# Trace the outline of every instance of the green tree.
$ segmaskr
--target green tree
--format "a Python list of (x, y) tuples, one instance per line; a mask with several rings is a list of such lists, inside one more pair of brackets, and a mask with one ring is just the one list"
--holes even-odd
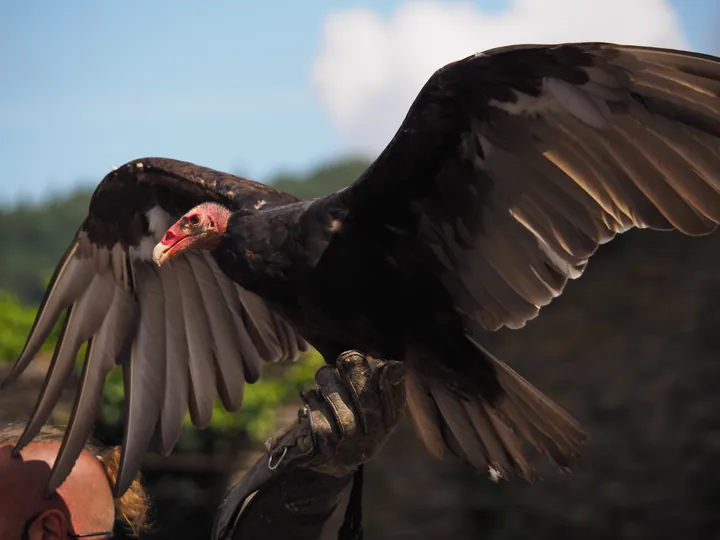
[(44, 278), (51, 273), (86, 214), (91, 194), (89, 190), (81, 190), (67, 196), (62, 196), (45, 203), (33, 205), (25, 204), (11, 208), (0, 210), (0, 252), (2, 259), (0, 266), (0, 288), (12, 291), (22, 302), (35, 303), (41, 300), (45, 287)]
[(22, 349), (35, 317), (36, 310), (34, 309), (22, 306), (16, 298), (10, 294), (4, 291), (0, 291), (0, 363), (8, 362), (12, 362), (18, 357)]
[(307, 175), (289, 174), (279, 175), (270, 182), (278, 188), (304, 199), (308, 199), (324, 195), (346, 187), (359, 177), (367, 168), (369, 164), (367, 160), (360, 158), (349, 158), (328, 163), (316, 169)]

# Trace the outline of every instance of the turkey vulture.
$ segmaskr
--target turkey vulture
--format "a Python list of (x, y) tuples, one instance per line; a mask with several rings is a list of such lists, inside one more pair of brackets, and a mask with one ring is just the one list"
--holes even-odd
[(346, 189), (305, 202), (273, 188), (185, 162), (156, 158), (135, 160), (108, 174), (94, 192), (88, 215), (55, 272), (26, 345), (8, 380), (15, 379), (29, 364), (64, 309), (68, 312), (42, 392), (18, 448), (30, 442), (47, 418), (70, 374), (79, 345), (89, 342), (80, 385), (64, 445), (55, 465), (49, 488), (54, 489), (68, 473), (92, 426), (106, 373), (116, 364), (123, 365), (126, 409), (122, 467), (116, 490), (123, 492), (139, 467), (140, 459), (155, 432), (165, 453), (173, 448), (187, 406), (195, 425), (207, 425), (216, 393), (231, 411), (242, 405), (243, 385), (258, 378), (261, 361), (293, 360), (312, 343), (329, 363), (347, 348), (406, 362), (408, 411), (420, 439), (433, 455), (440, 456), (446, 448), (468, 464), (526, 476), (532, 472), (522, 445), (525, 440), (563, 467), (575, 456), (586, 434), (575, 420), (481, 346), (482, 333), (503, 327), (520, 328), (563, 290), (568, 279), (579, 277), (598, 246), (633, 227), (680, 231), (691, 236), (711, 233), (720, 221), (720, 58), (691, 52), (601, 43), (508, 46), (467, 57), (437, 70), (420, 91), (395, 137), (362, 176)]

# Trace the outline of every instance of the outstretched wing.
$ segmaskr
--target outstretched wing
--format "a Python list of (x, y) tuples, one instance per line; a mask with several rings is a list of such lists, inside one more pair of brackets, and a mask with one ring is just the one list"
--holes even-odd
[(187, 409), (195, 426), (204, 427), (209, 423), (217, 394), (227, 409), (235, 412), (243, 402), (244, 383), (258, 380), (261, 360), (270, 362), (294, 360), (310, 346), (259, 298), (228, 279), (207, 251), (188, 252), (158, 269), (152, 262), (152, 250), (169, 226), (195, 205), (212, 200), (237, 210), (260, 204), (283, 204), (297, 200), (271, 187), (185, 162), (151, 157), (131, 162), (107, 174), (93, 195), (87, 217), (55, 271), (23, 351), (3, 385), (17, 378), (30, 364), (63, 312), (66, 316), (40, 396), (17, 449), (31, 442), (49, 417), (71, 373), (81, 344), (88, 343), (80, 384), (65, 438), (54, 466), (48, 489), (55, 490), (70, 472), (89, 435), (97, 414), (106, 375), (118, 364), (122, 364), (125, 393), (125, 434), (116, 494), (123, 494), (135, 476), (152, 434), (156, 430), (162, 451), (169, 453), (177, 441)]
[(442, 281), (469, 324), (478, 323), (486, 329), (520, 328), (563, 290), (568, 279), (579, 277), (598, 246), (632, 227), (675, 230), (694, 236), (712, 232), (720, 219), (720, 59), (697, 53), (599, 43), (527, 45), (496, 49), (460, 60), (437, 71), (421, 90), (395, 138), (359, 180), (337, 196), (345, 198), (356, 223), (385, 224), (385, 233), (396, 238), (385, 244), (407, 248), (403, 238), (420, 239), (421, 245), (434, 253)]

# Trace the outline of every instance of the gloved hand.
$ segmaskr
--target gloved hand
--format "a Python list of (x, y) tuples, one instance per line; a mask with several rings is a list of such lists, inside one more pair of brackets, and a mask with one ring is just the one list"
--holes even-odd
[[(269, 540), (291, 537), (298, 540), (316, 538), (346, 492), (351, 488), (353, 476), (360, 466), (376, 455), (396, 428), (405, 406), (404, 366), (401, 362), (372, 360), (357, 351), (348, 351), (339, 356), (335, 366), (323, 366), (316, 374), (316, 389), (303, 394), (304, 406), (300, 409), (297, 422), (266, 442), (266, 452), (228, 493), (216, 517), (212, 540), (262, 537)], [(356, 478), (348, 511), (359, 502), (361, 478)], [(359, 527), (359, 510), (356, 515), (346, 519), (345, 529)], [(255, 497), (243, 508), (244, 500), (256, 490)]]
[[(319, 369), (315, 377), (317, 388), (302, 395), (305, 405), (299, 412), (300, 426), (308, 425), (313, 449), (306, 455), (297, 459), (294, 465), (337, 477), (346, 476), (374, 457), (395, 429), (405, 406), (404, 366), (401, 362), (370, 360), (364, 355), (356, 351), (348, 351), (339, 356), (334, 367), (327, 365)], [(273, 438), (266, 443), (268, 450), (275, 447), (277, 439)]]

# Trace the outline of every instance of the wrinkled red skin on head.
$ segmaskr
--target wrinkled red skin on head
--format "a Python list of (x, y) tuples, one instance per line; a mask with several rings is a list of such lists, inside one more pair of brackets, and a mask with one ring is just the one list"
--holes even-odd
[(219, 245), (226, 231), (231, 212), (225, 207), (216, 203), (203, 203), (189, 211), (166, 231), (160, 243), (164, 246), (162, 263), (189, 249), (214, 249)]
[(205, 233), (224, 234), (227, 226), (227, 222), (230, 216), (230, 212), (224, 207), (218, 204), (212, 203), (204, 203), (190, 210), (168, 229), (163, 237), (161, 243), (165, 245), (172, 245), (190, 236), (196, 236)]
[(161, 241), (162, 244), (170, 246), (182, 239), (183, 235), (179, 222), (176, 222), (171, 228), (166, 231)]

